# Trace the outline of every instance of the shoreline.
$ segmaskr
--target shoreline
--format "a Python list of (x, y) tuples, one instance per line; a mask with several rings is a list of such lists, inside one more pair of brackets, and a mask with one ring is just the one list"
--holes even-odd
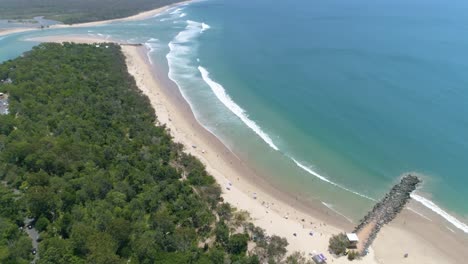
[(7, 35), (18, 33), (32, 31), (40, 30), (40, 28), (23, 27), (21, 28), (12, 28), (0, 29), (0, 37), (9, 36)]
[(106, 20), (97, 21), (74, 24), (69, 25), (67, 24), (61, 24), (53, 25), (48, 28), (43, 29), (39, 27), (21, 27), (0, 29), (0, 38), (11, 34), (31, 31), (44, 30), (54, 29), (69, 28), (90, 27), (104, 25), (116, 22), (132, 21), (136, 21), (148, 19), (165, 11), (173, 7), (186, 4), (194, 0), (186, 0), (176, 3), (175, 3), (150, 10), (141, 12), (137, 14), (131, 16)]
[[(144, 47), (122, 46), (130, 74), (135, 77), (138, 86), (149, 99), (156, 112), (159, 123), (167, 126), (176, 142), (183, 143), (186, 151), (200, 159), (222, 188), (224, 200), (239, 209), (249, 211), (254, 224), (263, 228), (269, 235), (276, 234), (287, 238), (290, 244), (288, 248), (289, 252), (302, 251), (307, 254), (313, 251), (322, 252), (335, 263), (349, 263), (345, 257), (336, 259), (330, 256), (327, 251), (329, 237), (333, 234), (352, 230), (352, 224), (339, 220), (340, 216), (321, 211), (322, 205), (300, 204), (292, 195), (288, 195), (273, 187), (255, 173), (233, 153), (228, 150), (217, 137), (203, 127), (195, 118), (188, 104), (182, 96), (178, 88), (162, 69), (158, 69), (158, 62), (151, 66)], [(431, 214), (428, 210), (413, 201), (410, 206), (430, 217), (431, 221), (409, 210), (403, 210), (393, 222), (385, 226), (375, 241), (368, 255), (358, 262), (363, 263), (402, 263), (404, 253), (410, 253), (410, 258), (404, 259), (404, 263), (462, 263), (467, 256), (463, 249), (468, 243), (466, 236), (450, 233), (448, 225)], [(103, 39), (77, 36), (73, 37), (56, 36), (52, 38), (44, 38), (40, 41), (93, 43), (107, 41)], [(225, 189), (230, 181), (233, 185), (229, 190)], [(255, 191), (257, 199), (253, 199), (252, 195)], [(314, 237), (309, 235), (310, 230), (314, 232)], [(284, 218), (288, 211), (288, 219)]]
[[(145, 95), (149, 97), (152, 105), (155, 110), (159, 123), (166, 125), (175, 141), (183, 144), (186, 151), (201, 160), (205, 165), (207, 170), (221, 186), (223, 199), (238, 209), (248, 211), (254, 224), (265, 229), (268, 234), (276, 234), (287, 238), (289, 243), (288, 249), (290, 252), (299, 251), (309, 253), (314, 250), (329, 255), (326, 251), (329, 236), (343, 230), (328, 223), (335, 222), (332, 216), (328, 221), (324, 221), (314, 216), (304, 214), (299, 206), (292, 206), (289, 201), (276, 198), (278, 197), (287, 198), (281, 193), (270, 188), (269, 192), (257, 186), (265, 186), (269, 184), (257, 176), (233, 153), (228, 150), (214, 135), (199, 124), (191, 111), (190, 107), (180, 93), (177, 86), (163, 73), (152, 68), (146, 56), (146, 49), (142, 47), (123, 46), (122, 49), (127, 61), (127, 66), (131, 75), (135, 78), (137, 84)], [(314, 232), (314, 236), (309, 235), (310, 230)], [(297, 238), (292, 234), (297, 233)]]
[[(299, 250), (307, 254), (313, 251), (322, 252), (335, 263), (349, 263), (345, 257), (335, 259), (327, 252), (329, 236), (345, 231), (351, 231), (354, 224), (346, 223), (342, 216), (330, 211), (321, 213), (322, 204), (302, 204), (292, 196), (284, 193), (271, 185), (252, 171), (214, 135), (203, 127), (195, 118), (188, 104), (180, 93), (179, 88), (168, 78), (166, 73), (158, 69), (154, 70), (146, 55), (146, 49), (142, 47), (123, 47), (129, 70), (135, 78), (139, 87), (147, 87), (143, 91), (149, 98), (157, 114), (159, 122), (167, 125), (170, 129), (175, 141), (183, 143), (187, 151), (201, 160), (207, 167), (207, 171), (214, 176), (223, 189), (223, 197), (228, 202), (239, 209), (248, 211), (252, 216), (254, 224), (263, 228), (271, 235), (276, 234), (287, 238), (290, 245), (288, 249), (290, 253)], [(394, 221), (382, 228), (383, 232), (378, 236), (370, 250), (370, 254), (358, 262), (365, 263), (401, 263), (403, 256), (407, 251), (411, 251), (411, 260), (407, 263), (460, 263), (466, 258), (462, 256), (464, 245), (468, 245), (468, 240), (466, 236), (451, 237), (442, 219), (426, 221), (423, 228), (420, 227), (421, 216), (410, 210), (403, 210)], [(224, 163), (218, 164), (216, 158), (208, 156), (200, 150), (190, 148), (198, 140), (207, 145), (211, 142), (215, 142), (213, 148), (226, 153)], [(183, 124), (177, 122), (172, 114), (170, 119), (171, 110), (174, 112), (181, 111), (183, 116), (179, 118), (191, 123), (192, 129), (196, 131), (192, 138), (184, 138)], [(432, 218), (437, 219), (426, 209), (412, 200), (410, 207), (420, 209)], [(147, 74), (152, 74), (151, 78), (154, 83), (146, 83), (143, 77), (148, 75), (141, 74), (142, 68), (147, 68)], [(149, 90), (147, 86), (158, 87), (159, 96), (163, 95), (164, 99), (158, 102), (153, 90)], [(161, 119), (161, 113), (164, 108), (169, 109), (167, 119)], [(226, 191), (226, 181), (231, 181), (235, 187)], [(225, 170), (231, 166), (235, 174), (231, 177)], [(309, 230), (313, 230), (317, 237), (306, 237)], [(265, 201), (276, 204), (267, 208), (261, 202)], [(140, 69), (130, 69), (132, 64), (134, 68), (137, 63), (141, 63)], [(433, 242), (437, 238), (444, 242), (438, 245)], [(236, 174), (242, 180), (238, 182), (232, 178)], [(257, 201), (250, 196), (253, 192), (257, 193)], [(221, 167), (224, 173), (219, 173), (217, 166)], [(246, 199), (239, 199), (243, 195), (247, 196)], [(273, 219), (269, 224), (266, 218)], [(284, 217), (289, 210), (288, 219)], [(238, 161), (233, 164), (226, 161)], [(293, 236), (293, 232), (297, 232), (298, 236)], [(392, 251), (387, 249), (392, 244)], [(315, 222), (312, 226), (308, 220)], [(178, 133), (182, 129), (182, 136)], [(394, 252), (401, 251), (400, 255)]]

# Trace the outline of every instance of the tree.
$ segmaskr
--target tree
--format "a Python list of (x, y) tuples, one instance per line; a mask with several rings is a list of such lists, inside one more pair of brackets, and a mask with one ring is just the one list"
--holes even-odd
[(220, 203), (222, 204), (218, 205), (217, 210), (218, 216), (224, 221), (230, 221), (232, 217), (232, 212), (235, 210), (227, 203)]
[[(248, 219), (244, 213), (233, 215), (234, 209), (228, 203), (222, 203), (220, 187), (197, 158), (182, 152), (182, 146), (172, 141), (166, 127), (154, 125), (156, 117), (149, 101), (139, 90), (133, 78), (129, 75), (119, 46), (114, 44), (101, 46), (69, 43), (39, 45), (19, 58), (0, 64), (0, 76), (14, 80), (8, 87), (10, 114), (0, 116), (0, 178), (8, 183), (8, 187), (0, 186), (0, 263), (29, 263), (32, 258), (30, 239), (17, 229), (26, 216), (34, 218), (42, 240), (40, 245), (41, 263), (120, 263), (128, 260), (134, 263), (226, 263), (264, 263), (269, 251), (272, 260), (282, 258), (286, 241), (274, 238), (270, 244), (262, 230), (243, 223)], [(246, 255), (250, 233), (259, 247), (263, 249), (261, 258)], [(229, 225), (245, 226), (248, 233), (231, 235)], [(199, 248), (204, 242), (208, 246), (203, 250)], [(19, 190), (14, 195), (13, 188)]]
[(307, 259), (304, 253), (302, 252), (294, 252), (286, 258), (286, 264), (313, 264), (313, 262)]
[(26, 194), (26, 200), (29, 210), (34, 217), (39, 217), (44, 216), (50, 220), (53, 220), (54, 215), (59, 206), (59, 201), (54, 193), (50, 188), (46, 187), (39, 186), (35, 186), (30, 188)]
[(216, 264), (224, 264), (225, 262), (225, 253), (223, 250), (217, 249), (215, 248), (210, 251), (208, 255), (209, 255), (209, 260), (210, 258), (211, 263)]
[(221, 246), (225, 247), (227, 244), (229, 240), (229, 229), (227, 225), (222, 221), (221, 221), (216, 225), (215, 232), (216, 240)]
[(286, 246), (287, 248), (288, 244), (288, 243), (286, 239), (275, 235), (273, 236), (272, 236), (269, 243), (267, 247), (268, 261), (271, 262), (277, 263), (281, 261), (284, 257), (287, 252)]
[(117, 244), (108, 233), (96, 233), (91, 236), (89, 240), (87, 240), (86, 245), (90, 253), (87, 258), (87, 263), (100, 264), (113, 264), (124, 263), (116, 254), (117, 248)]
[(70, 240), (61, 239), (57, 237), (52, 238), (48, 239), (41, 243), (40, 248), (40, 253), (41, 251), (40, 258), (38, 264), (44, 264), (63, 263), (80, 264), (84, 264), (85, 262), (84, 260), (78, 257), (73, 255), (73, 246)]
[(47, 227), (50, 223), (50, 221), (46, 218), (43, 216), (42, 216), (36, 221), (35, 225), (35, 228), (40, 232), (45, 231)]
[(230, 253), (235, 255), (244, 254), (247, 250), (247, 245), (249, 238), (250, 237), (246, 234), (233, 234), (229, 239), (228, 246), (227, 246)]
[(352, 261), (353, 260), (359, 257), (359, 253), (357, 251), (353, 250), (352, 250), (348, 252), (348, 260)]
[(340, 234), (332, 236), (329, 241), (329, 251), (339, 256), (345, 254), (346, 250), (350, 245), (349, 241), (344, 233), (340, 233)]

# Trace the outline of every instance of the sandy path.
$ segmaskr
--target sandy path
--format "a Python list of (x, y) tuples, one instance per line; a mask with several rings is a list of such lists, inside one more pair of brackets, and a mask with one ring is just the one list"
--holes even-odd
[(366, 242), (368, 241), (369, 237), (372, 233), (376, 226), (376, 224), (375, 220), (369, 223), (356, 233), (359, 239), (357, 246), (357, 251), (361, 254), (362, 254), (365, 248)]

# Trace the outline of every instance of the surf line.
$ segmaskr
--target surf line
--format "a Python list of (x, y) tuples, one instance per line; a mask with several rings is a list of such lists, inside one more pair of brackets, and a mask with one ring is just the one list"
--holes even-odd
[[(375, 199), (368, 196), (352, 190), (346, 187), (332, 181), (316, 172), (292, 157), (287, 155), (280, 150), (267, 133), (263, 131), (259, 125), (254, 121), (250, 119), (246, 111), (242, 107), (235, 103), (227, 93), (224, 87), (220, 84), (212, 79), (207, 69), (201, 66), (197, 66), (203, 80), (207, 83), (217, 98), (233, 113), (245, 124), (251, 129), (265, 142), (272, 148), (289, 158), (300, 168), (321, 180), (334, 186), (369, 200), (376, 201)], [(458, 228), (468, 234), (468, 226), (449, 214), (433, 203), (433, 202), (413, 193), (411, 197), (433, 211), (438, 214)], [(199, 30), (198, 33), (202, 33), (211, 27), (204, 23), (199, 23), (192, 21), (187, 21), (188, 25), (187, 30), (192, 25), (196, 24), (196, 26)]]

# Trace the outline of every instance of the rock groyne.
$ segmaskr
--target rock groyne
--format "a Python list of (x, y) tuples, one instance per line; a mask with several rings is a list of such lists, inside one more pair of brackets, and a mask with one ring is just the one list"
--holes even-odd
[(415, 191), (417, 184), (421, 183), (420, 180), (416, 175), (408, 174), (402, 177), (401, 181), (392, 188), (389, 193), (386, 194), (383, 199), (376, 204), (373, 208), (360, 222), (360, 224), (356, 227), (354, 231), (358, 236), (360, 240), (358, 244), (358, 251), (360, 255), (365, 255), (368, 248), (376, 237), (381, 228), (386, 224), (393, 220), (409, 201), (411, 192)]

